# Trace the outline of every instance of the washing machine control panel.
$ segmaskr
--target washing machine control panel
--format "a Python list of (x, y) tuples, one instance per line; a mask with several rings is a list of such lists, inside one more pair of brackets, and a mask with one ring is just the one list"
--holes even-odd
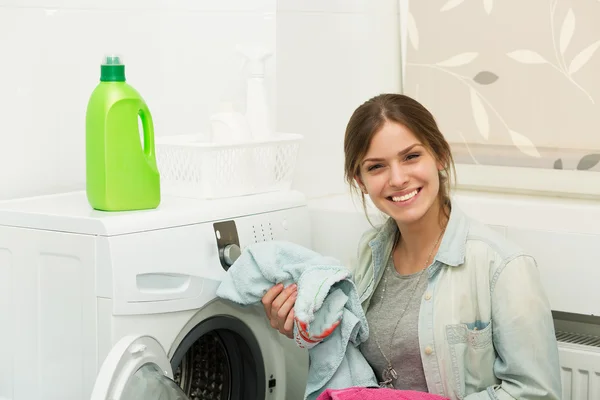
[(246, 246), (251, 244), (270, 241), (289, 241), (307, 247), (311, 246), (310, 239), (310, 222), (307, 207), (297, 207), (273, 212), (244, 217), (245, 218), (236, 219), (236, 223), (240, 241), (240, 246), (242, 249)]
[(213, 227), (221, 266), (226, 270), (234, 263), (241, 254), (242, 250), (248, 245), (262, 242), (279, 240), (284, 241), (290, 241), (306, 247), (310, 247), (310, 227), (308, 211), (306, 207), (297, 207), (289, 209), (241, 217), (213, 223)]

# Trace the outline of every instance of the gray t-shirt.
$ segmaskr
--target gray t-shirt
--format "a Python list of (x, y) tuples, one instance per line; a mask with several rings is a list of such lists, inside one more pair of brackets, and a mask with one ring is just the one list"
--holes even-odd
[[(421, 356), (418, 334), (418, 324), (421, 299), (427, 286), (428, 273), (425, 271), (409, 275), (401, 275), (396, 271), (391, 257), (383, 276), (374, 293), (369, 307), (366, 314), (370, 330), (369, 339), (361, 345), (361, 351), (366, 359), (373, 369), (379, 382), (383, 381), (382, 373), (388, 364), (381, 351), (383, 351), (397, 373), (399, 377), (392, 382), (395, 389), (410, 390), (428, 392)], [(405, 312), (400, 323), (398, 323), (405, 308)], [(412, 294), (412, 300), (408, 303)]]

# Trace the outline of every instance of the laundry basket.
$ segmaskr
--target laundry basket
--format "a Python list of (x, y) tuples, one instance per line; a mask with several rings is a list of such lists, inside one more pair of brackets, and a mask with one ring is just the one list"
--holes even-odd
[(156, 138), (156, 153), (158, 166), (161, 177), (161, 190), (163, 194), (204, 199), (210, 199), (248, 195), (290, 189), (300, 142), (303, 138), (300, 134), (280, 134), (269, 140), (223, 144), (207, 143), (202, 135), (184, 135)]

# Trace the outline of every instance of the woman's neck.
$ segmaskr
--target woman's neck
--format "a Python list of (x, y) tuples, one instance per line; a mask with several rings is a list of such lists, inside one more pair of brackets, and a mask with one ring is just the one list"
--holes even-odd
[(409, 225), (397, 224), (400, 231), (400, 238), (394, 251), (394, 264), (399, 273), (404, 274), (408, 274), (420, 271), (428, 266), (436, 253), (439, 246), (444, 229), (448, 220), (446, 211), (439, 206), (439, 202), (435, 202), (426, 214), (418, 221)]

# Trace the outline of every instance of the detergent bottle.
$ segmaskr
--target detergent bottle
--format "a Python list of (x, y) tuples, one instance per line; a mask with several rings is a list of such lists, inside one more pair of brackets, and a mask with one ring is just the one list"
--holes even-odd
[[(153, 121), (147, 105), (139, 93), (125, 81), (125, 67), (119, 56), (106, 56), (101, 66), (100, 82), (91, 95), (86, 111), (86, 189), (88, 201), (94, 209), (105, 211), (118, 211), (152, 209), (160, 205), (160, 177), (156, 162), (155, 151)], [(140, 134), (138, 124), (138, 116), (142, 123), (143, 131), (143, 140)]]

